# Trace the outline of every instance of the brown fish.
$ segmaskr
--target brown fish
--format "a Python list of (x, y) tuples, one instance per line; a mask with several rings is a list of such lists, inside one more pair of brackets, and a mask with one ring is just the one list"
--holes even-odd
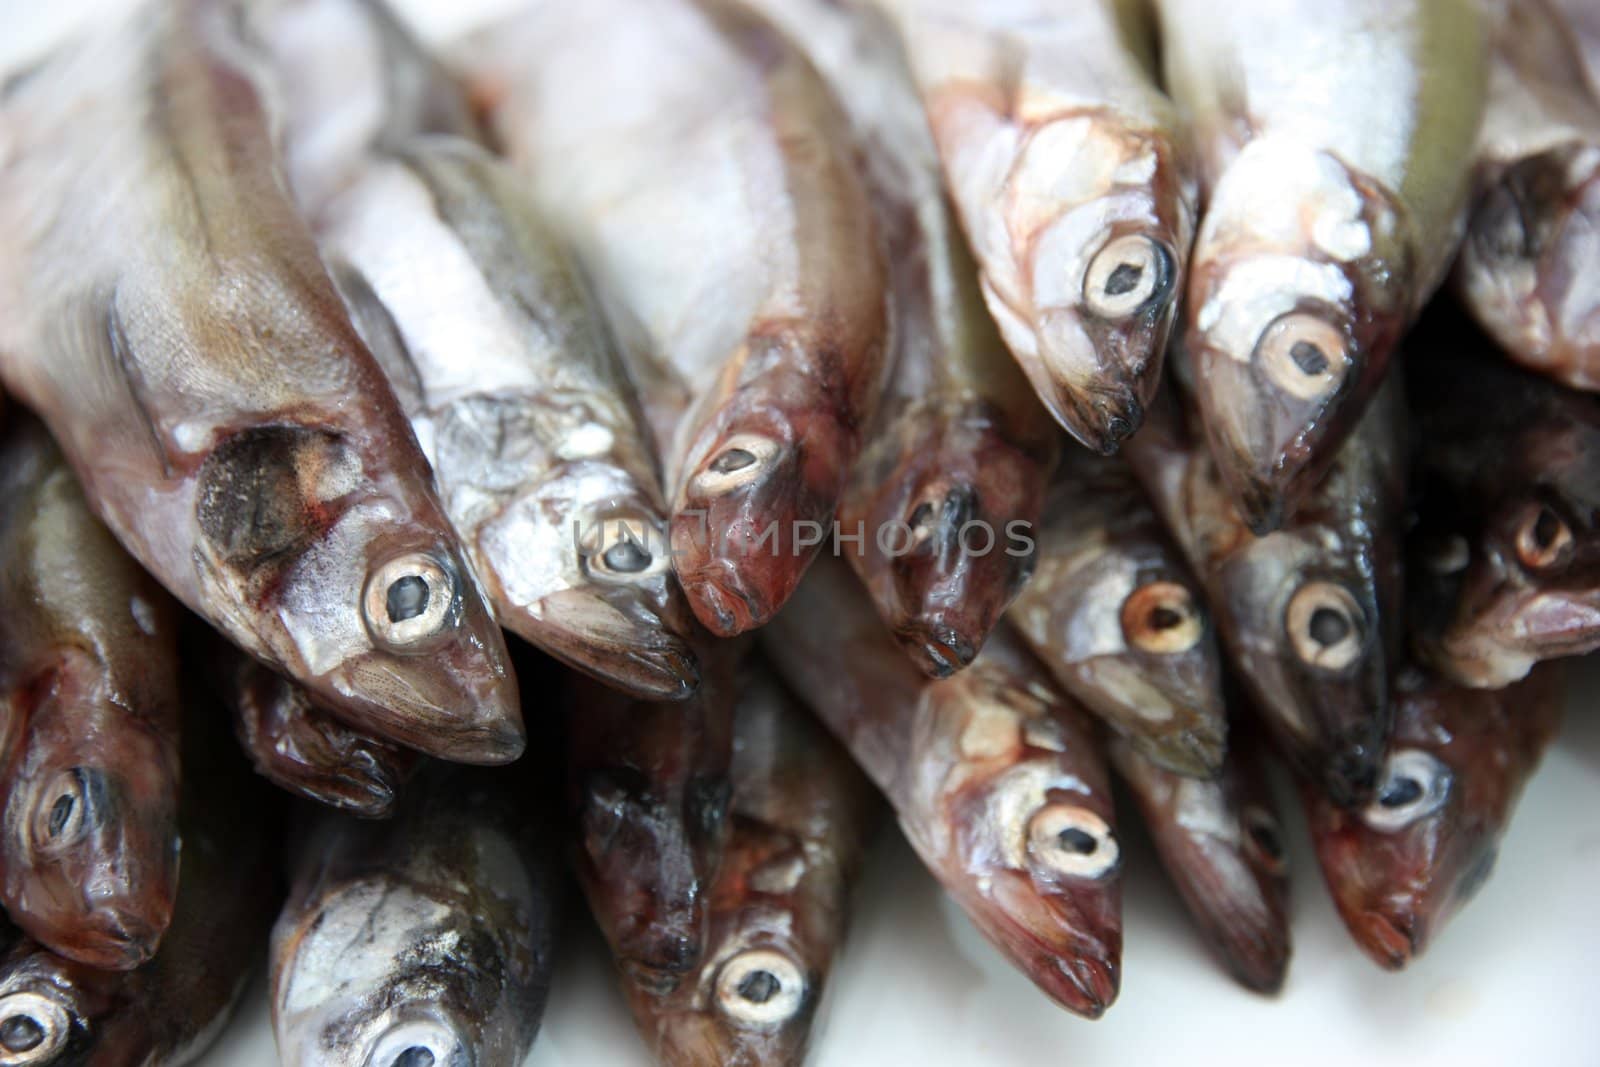
[(1413, 478), (1417, 524), (1408, 537), (1408, 595), (1414, 646), (1422, 660), (1462, 684), (1497, 688), (1523, 677), (1538, 660), (1585, 653), (1600, 647), (1600, 396), (1569, 389), (1506, 363), (1483, 336), (1445, 308), (1420, 325), (1408, 357), (1416, 457)]
[(1209, 608), (1129, 466), (1123, 461), (1073, 449), (1065, 458), (1047, 497), (1043, 522), (1035, 531), (1038, 569), (1008, 614), (1013, 625), (1067, 692), (1129, 740), (1143, 757), (1174, 773), (1210, 779), (1221, 770), (1227, 737), (1221, 662)]
[(801, 1064), (805, 1059), (834, 955), (843, 941), (849, 916), (849, 899), (880, 804), (877, 793), (836, 741), (758, 664), (753, 664), (736, 713), (732, 771), (733, 797), (727, 853), (709, 894), (708, 945), (704, 960), (671, 993), (660, 996), (630, 985), (629, 998), (638, 1027), (662, 1063), (676, 1067)]
[(1400, 383), (1394, 380), (1379, 392), (1356, 434), (1346, 442), (1326, 477), (1285, 528), (1257, 539), (1231, 502), (1216, 465), (1191, 429), (1193, 422), (1173, 396), (1152, 411), (1147, 430), (1130, 443), (1129, 457), (1158, 511), (1205, 587), (1225, 650), (1279, 747), (1301, 773), (1316, 779), (1338, 803), (1364, 804), (1375, 786), (1389, 724), (1387, 701), (1389, 671), (1399, 638), (1399, 545), (1405, 471), (1398, 423), (1402, 406)]
[(1101, 1015), (1119, 991), (1121, 946), (1120, 859), (1107, 768), (1091, 720), (1054, 689), (1047, 675), (1002, 626), (970, 668), (943, 681), (928, 680), (900, 654), (844, 564), (821, 560), (762, 642), (769, 658), (887, 796), (912, 847), (989, 941), (1056, 1003), (1090, 1018)]
[(1489, 5), (1497, 18), (1491, 57), (1488, 105), (1478, 147), (1475, 207), (1455, 272), (1455, 287), (1466, 307), (1514, 359), (1576, 388), (1600, 390), (1600, 286), (1593, 277), (1593, 265), (1600, 260), (1600, 91), (1586, 80), (1581, 38), (1568, 18), (1550, 0), (1497, 0)]
[(154, 957), (131, 972), (101, 971), (57, 955), (33, 941), (23, 941), (0, 959), (0, 1062), (12, 1067), (176, 1067), (196, 1060), (220, 1033), (246, 985), (253, 980), (281, 893), (278, 866), (280, 827), (274, 793), (247, 771), (222, 726), (219, 708), (206, 704), (191, 708), (185, 722), (185, 775), (182, 819), (183, 871), (170, 929)]
[(1138, 804), (1165, 870), (1210, 948), (1240, 983), (1255, 992), (1276, 993), (1282, 986), (1290, 955), (1287, 903), (1288, 867), (1279, 824), (1255, 746), (1247, 742), (1234, 744), (1218, 778), (1209, 782), (1172, 774), (1148, 760), (1124, 740), (1112, 740), (1110, 758)]
[(305, 690), (248, 657), (232, 651), (218, 654), (222, 662), (217, 672), (225, 704), (230, 706), (239, 740), (257, 773), (288, 791), (359, 817), (385, 818), (392, 814), (400, 788), (416, 763), (416, 754), (354, 731), (321, 709)]
[(259, 84), (231, 4), (217, 0), (145, 4), (126, 19), (112, 20), (7, 86), (0, 98), (0, 216), (10, 249), (0, 264), (0, 364), (6, 387), (42, 415), (80, 476), (90, 503), (129, 551), (175, 595), (244, 649), (296, 680), (352, 725), (445, 758), (503, 763), (523, 750), (523, 730), (503, 642), (432, 487), (428, 467), (380, 370), (357, 336), (283, 185)]
[(737, 691), (732, 675), (737, 649), (706, 639), (698, 645), (704, 674), (699, 690), (685, 702), (641, 702), (583, 677), (572, 677), (566, 722), (568, 790), (577, 832), (575, 863), (578, 881), (627, 984), (659, 991), (672, 987), (699, 963), (706, 942), (707, 896), (722, 856), (727, 827), (732, 726)]
[(67, 957), (95, 967), (124, 970), (146, 962), (156, 950), (172, 916), (178, 876), (179, 709), (175, 607), (165, 593), (124, 551), (91, 512), (71, 470), (42, 425), (23, 411), (13, 410), (0, 445), (0, 620), (0, 749), (5, 787), (0, 832), (0, 892), (11, 915), (31, 937)]
[(1462, 689), (1413, 667), (1400, 672), (1395, 688), (1395, 735), (1377, 795), (1365, 808), (1347, 811), (1329, 803), (1308, 786), (1305, 800), (1317, 856), (1342, 919), (1362, 949), (1384, 968), (1399, 969), (1423, 952), (1442, 925), (1482, 886), (1492, 870), (1499, 844), (1519, 795), (1557, 729), (1563, 694), (1561, 665), (1548, 663), (1503, 691)]
[(1224, 483), (1250, 529), (1263, 534), (1281, 526), (1317, 486), (1383, 381), (1394, 348), (1405, 328), (1445, 275), (1461, 234), (1487, 73), (1485, 20), (1479, 0), (1311, 0), (1158, 0), (1166, 81), (1191, 130), (1201, 162), (1205, 207), (1190, 264), (1185, 344), (1205, 432)]
[(671, 547), (677, 572), (698, 618), (723, 637), (763, 625), (786, 600), (823, 542), (882, 386), (886, 340), (885, 264), (849, 121), (805, 55), (772, 25), (731, 0), (590, 0), (582, 4), (539, 4), (484, 32), (464, 51), (473, 88), (509, 158), (529, 179), (549, 217), (561, 224), (610, 311), (655, 429), (672, 501)]
[(879, 612), (915, 661), (931, 676), (943, 677), (969, 664), (1030, 572), (1027, 532), (1037, 522), (1042, 495), (1060, 435), (996, 333), (977, 289), (976, 269), (940, 186), (938, 157), (897, 36), (888, 21), (863, 6), (841, 6), (829, 0), (762, 0), (755, 4), (798, 41), (830, 82), (850, 116), (860, 143), (888, 247), (893, 305), (893, 370), (880, 412), (850, 479), (839, 513), (841, 536), (857, 539), (848, 557), (870, 591)]
[(1158, 88), (1149, 14), (1138, 0), (1081, 0), (1067, 5), (1044, 0), (877, 0), (897, 18), (920, 86), (950, 192), (982, 269), (983, 293), (1010, 349), (1053, 416), (1089, 449), (1108, 454), (1137, 430), (1160, 380), (1167, 340), (1178, 306), (1193, 232), (1196, 188), (1189, 154), (1171, 101)]

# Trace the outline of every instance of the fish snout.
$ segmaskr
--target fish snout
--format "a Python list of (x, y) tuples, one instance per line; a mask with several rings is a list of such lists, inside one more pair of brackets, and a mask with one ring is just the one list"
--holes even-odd
[[(643, 700), (677, 701), (691, 696), (700, 684), (698, 656), (679, 628), (669, 624), (649, 598), (632, 589), (570, 588), (544, 598), (527, 618), (507, 621), (524, 638), (565, 663)], [(687, 624), (687, 611), (683, 611), (680, 624)]]
[(1422, 940), (1418, 919), (1413, 915), (1401, 915), (1382, 910), (1371, 909), (1363, 912), (1349, 924), (1357, 942), (1380, 966), (1390, 970), (1399, 970), (1408, 964), (1421, 950)]

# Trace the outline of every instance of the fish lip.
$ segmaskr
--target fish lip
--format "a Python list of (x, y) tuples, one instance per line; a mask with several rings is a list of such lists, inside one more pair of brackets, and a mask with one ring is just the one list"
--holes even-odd
[(77, 944), (69, 944), (45, 931), (29, 929), (28, 933), (61, 955), (92, 967), (106, 970), (125, 971), (139, 967), (153, 958), (165, 932), (167, 922), (153, 921), (122, 907), (97, 907), (85, 921), (72, 924), (71, 932), (77, 939)]
[(767, 622), (771, 613), (761, 599), (748, 591), (737, 573), (729, 566), (724, 566), (718, 577), (681, 575), (680, 579), (695, 615), (705, 627), (718, 637), (729, 638), (759, 627)]
[(617, 613), (600, 595), (585, 593), (578, 598), (564, 597), (559, 622), (552, 619), (553, 612), (533, 613), (537, 621), (517, 627), (516, 632), (531, 643), (570, 666), (632, 696), (651, 701), (682, 701), (696, 692), (702, 680), (698, 657), (689, 643), (653, 615), (660, 626), (630, 618), (624, 625), (608, 627), (608, 632), (586, 631), (578, 617), (591, 600), (605, 616), (614, 618)]
[(902, 646), (926, 676), (938, 679), (948, 678), (972, 664), (981, 649), (984, 639), (971, 640), (960, 630), (947, 624), (930, 622), (906, 625), (896, 634)]
[(1421, 949), (1421, 938), (1415, 918), (1393, 916), (1381, 910), (1368, 908), (1360, 912), (1351, 925), (1357, 941), (1366, 953), (1381, 966), (1389, 970), (1400, 970), (1413, 960)]
[(1280, 993), (1286, 980), (1291, 953), (1288, 936), (1276, 936), (1280, 931), (1272, 930), (1266, 952), (1257, 951), (1263, 943), (1259, 940), (1230, 945), (1226, 955), (1226, 962), (1229, 972), (1241, 985), (1255, 993), (1270, 996)]
[(1051, 980), (1040, 985), (1043, 990), (1064, 1007), (1088, 1019), (1099, 1019), (1115, 1000), (1120, 990), (1120, 965), (1113, 961), (1084, 956), (1072, 957), (1055, 957), (1050, 960), (1050, 966), (1045, 972)]
[(1100, 455), (1108, 456), (1117, 454), (1122, 443), (1132, 436), (1143, 424), (1148, 398), (1142, 399), (1133, 386), (1126, 384), (1096, 390), (1087, 398), (1069, 390), (1068, 386), (1058, 380), (1052, 383), (1057, 401), (1048, 405), (1056, 420), (1082, 445)]

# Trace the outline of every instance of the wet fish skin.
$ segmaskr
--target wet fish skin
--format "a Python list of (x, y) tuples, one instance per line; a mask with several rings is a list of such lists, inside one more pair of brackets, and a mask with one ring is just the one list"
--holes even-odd
[(1043, 521), (1034, 534), (1038, 543), (1036, 572), (1009, 612), (1011, 624), (1068, 694), (1126, 738), (1141, 756), (1174, 774), (1212, 778), (1222, 770), (1228, 731), (1222, 691), (1223, 669), (1214, 626), (1203, 593), (1125, 461), (1077, 450), (1066, 455), (1047, 496)]
[(673, 987), (700, 963), (707, 935), (708, 895), (720, 864), (728, 831), (729, 775), (736, 690), (733, 673), (739, 650), (702, 638), (698, 646), (705, 673), (700, 689), (685, 702), (639, 702), (589, 679), (573, 677), (567, 701), (568, 797), (577, 836), (573, 859), (579, 883), (627, 986), (662, 992)]
[(887, 246), (893, 310), (892, 370), (884, 398), (839, 506), (842, 534), (861, 538), (848, 557), (906, 652), (931, 676), (945, 676), (969, 664), (1030, 572), (1031, 552), (1024, 535), (1038, 520), (1044, 485), (1058, 450), (1059, 432), (996, 333), (976, 284), (977, 270), (940, 185), (938, 156), (898, 38), (890, 21), (864, 5), (838, 5), (825, 0), (764, 0), (754, 5), (803, 46), (849, 113), (863, 156)]
[(1114, 1001), (1121, 978), (1120, 856), (1106, 766), (1090, 719), (1054, 689), (1045, 673), (1002, 626), (972, 666), (947, 680), (929, 680), (901, 656), (842, 563), (823, 560), (763, 637), (764, 650), (782, 675), (887, 796), (907, 837), (930, 870), (988, 939), (1050, 998), (1075, 1013), (1095, 1019)]
[(1374, 789), (1389, 727), (1388, 683), (1400, 639), (1400, 536), (1406, 463), (1400, 429), (1403, 390), (1395, 379), (1376, 395), (1355, 436), (1347, 440), (1325, 479), (1289, 525), (1257, 539), (1232, 504), (1215, 465), (1193, 432), (1194, 419), (1173, 395), (1152, 410), (1146, 432), (1133, 441), (1127, 455), (1156, 508), (1206, 590), (1225, 651), (1280, 750), (1300, 773), (1317, 781), (1338, 802), (1359, 807)]
[(0, 959), (0, 1053), (32, 1067), (176, 1067), (195, 1061), (217, 1037), (255, 971), (281, 892), (277, 860), (281, 841), (279, 812), (273, 793), (248, 772), (223, 727), (221, 709), (202, 700), (186, 709), (184, 737), (186, 760), (182, 803), (183, 871), (171, 925), (157, 954), (131, 971), (105, 971), (59, 956), (31, 940), (22, 940)]
[(233, 712), (235, 731), (256, 772), (283, 789), (360, 818), (386, 818), (392, 815), (401, 787), (416, 764), (416, 754), (362, 734), (346, 726), (317, 706), (304, 690), (254, 660), (237, 653), (226, 654), (218, 673), (224, 701)]
[(1317, 857), (1342, 919), (1361, 948), (1382, 967), (1402, 969), (1425, 950), (1448, 919), (1474, 895), (1491, 872), (1499, 844), (1519, 795), (1557, 729), (1564, 690), (1562, 664), (1543, 664), (1504, 690), (1463, 689), (1412, 666), (1403, 670), (1396, 681), (1396, 730), (1379, 795), (1365, 809), (1341, 810), (1306, 787), (1304, 797)]
[(185, 0), (142, 7), (127, 20), (109, 23), (10, 86), (0, 106), (6, 149), (0, 164), (0, 218), (14, 243), (0, 270), (0, 372), (8, 389), (42, 415), (80, 476), (92, 506), (131, 553), (182, 601), (248, 651), (297, 680), (353, 725), (446, 758), (495, 763), (516, 757), (524, 738), (502, 641), (433, 491), (427, 466), (381, 372), (352, 329), (278, 174), (261, 83), (224, 2)]
[(156, 950), (173, 914), (178, 872), (179, 737), (178, 656), (174, 605), (92, 514), (73, 473), (42, 425), (24, 411), (12, 410), (0, 440), (0, 493), (8, 504), (0, 515), (0, 758), (6, 787), (0, 824), (0, 898), (28, 935), (78, 962), (123, 971), (146, 962)]
[(1455, 288), (1465, 306), (1515, 360), (1576, 388), (1600, 390), (1600, 293), (1590, 276), (1600, 249), (1600, 89), (1586, 80), (1580, 30), (1573, 19), (1548, 0), (1503, 0), (1489, 5), (1495, 22), (1487, 109), (1478, 149), (1475, 204), (1454, 277)]
[(628, 998), (641, 1033), (664, 1064), (691, 1067), (804, 1063), (833, 958), (846, 933), (850, 894), (881, 804), (875, 791), (847, 755), (763, 667), (757, 666), (741, 693), (736, 717), (729, 840), (719, 874), (709, 893), (708, 946), (702, 962), (671, 992), (661, 996), (631, 985)]
[(362, 821), (324, 810), (303, 830), (293, 866), (290, 896), (272, 931), (270, 989), (273, 1023), (280, 1056), (287, 1067), (437, 1064), (514, 1067), (525, 1060), (539, 1027), (550, 981), (558, 867), (529, 789), (515, 770), (467, 771), (433, 763), (408, 789), (394, 820)]
[[(582, 5), (547, 5), (484, 32), (463, 51), (474, 95), (511, 160), (531, 182), (548, 216), (559, 219), (606, 303), (636, 381), (657, 380), (660, 388), (640, 385), (667, 473), (674, 566), (697, 617), (717, 636), (730, 636), (762, 625), (785, 601), (823, 542), (883, 382), (886, 344), (885, 270), (871, 205), (847, 119), (815, 70), (781, 33), (757, 15), (725, 0), (606, 0)], [(581, 116), (561, 100), (588, 100)]]
[(977, 5), (948, 0), (879, 0), (893, 13), (907, 42), (952, 197), (982, 269), (983, 293), (1006, 342), (1050, 413), (1090, 450), (1109, 454), (1138, 429), (1159, 382), (1167, 338), (1175, 317), (1194, 225), (1195, 186), (1192, 163), (1171, 102), (1157, 88), (1148, 23), (1137, 5), (1123, 0), (1094, 0), (1065, 7), (1040, 0), (1008, 0)]
[(1260, 762), (1261, 751), (1250, 742), (1234, 743), (1217, 779), (1209, 781), (1175, 775), (1148, 760), (1121, 738), (1111, 740), (1109, 751), (1112, 763), (1133, 794), (1166, 871), (1207, 943), (1237, 981), (1252, 991), (1271, 995), (1281, 990), (1290, 957), (1290, 935), (1288, 925), (1288, 868), (1280, 825)]
[(1407, 537), (1407, 576), (1412, 644), (1421, 660), (1461, 684), (1495, 688), (1524, 677), (1536, 661), (1600, 649), (1600, 539), (1594, 523), (1600, 504), (1600, 399), (1506, 363), (1490, 342), (1447, 308), (1420, 323), (1407, 365), (1416, 456), (1413, 478), (1417, 524)]
[(1183, 112), (1200, 156), (1206, 204), (1190, 265), (1185, 342), (1208, 441), (1229, 492), (1250, 528), (1259, 535), (1280, 528), (1313, 490), (1384, 379), (1393, 349), (1407, 325), (1441, 280), (1459, 240), (1487, 73), (1484, 15), (1477, 0), (1352, 0), (1335, 4), (1259, 0), (1220, 7), (1197, 0), (1159, 0), (1167, 84)]

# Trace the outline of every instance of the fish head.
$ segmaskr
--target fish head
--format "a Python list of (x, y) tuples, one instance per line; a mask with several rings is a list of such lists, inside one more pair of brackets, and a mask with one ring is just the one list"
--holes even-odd
[[(1139, 428), (1160, 379), (1166, 344), (1182, 292), (1183, 266), (1192, 227), (1191, 197), (1168, 177), (1174, 170), (1168, 147), (1093, 113), (1078, 112), (1034, 128), (1008, 178), (1006, 220), (1031, 297), (1030, 338), (1023, 333), (1023, 365), (1048, 410), (1087, 448), (1108, 455)], [(1021, 333), (1015, 310), (986, 279), (991, 306), (1014, 349)]]
[(1600, 259), (1600, 148), (1592, 143), (1567, 142), (1512, 163), (1480, 194), (1456, 266), (1469, 304), (1503, 345), (1570, 382), (1593, 388), (1600, 383), (1600, 288), (1593, 283), (1592, 265)]
[(331, 710), (388, 738), (433, 755), (462, 762), (497, 763), (515, 759), (526, 741), (503, 638), (436, 502), (394, 484), (374, 449), (412, 447), (380, 440), (364, 447), (321, 429), (279, 424), (239, 431), (213, 447), (197, 473), (199, 538), (194, 550), (205, 598), (210, 605), (246, 604), (226, 627), (260, 657), (283, 665)]
[(763, 625), (787, 599), (819, 547), (831, 539), (830, 524), (858, 444), (859, 429), (851, 415), (846, 384), (829, 381), (828, 373), (807, 373), (818, 362), (813, 343), (796, 330), (784, 328), (751, 335), (748, 353), (731, 360), (722, 385), (707, 398), (722, 401), (704, 415), (685, 454), (671, 528), (674, 565), (696, 616), (715, 635), (729, 637)]
[(895, 465), (856, 490), (869, 494), (864, 510), (844, 508), (842, 536), (861, 535), (862, 541), (851, 558), (900, 643), (928, 676), (945, 677), (969, 665), (1032, 571), (1034, 542), (1029, 535), (1041, 508), (1048, 458), (1009, 441), (990, 412), (965, 409), (953, 418), (914, 407), (904, 421), (917, 437), (909, 446), (895, 431), (888, 434)]
[(1242, 517), (1258, 535), (1278, 528), (1320, 478), (1381, 380), (1391, 352), (1411, 314), (1415, 270), (1403, 227), (1406, 216), (1386, 191), (1327, 153), (1270, 137), (1253, 140), (1231, 163), (1213, 191), (1191, 265), (1185, 347), (1210, 448)]
[(179, 868), (178, 807), (179, 771), (176, 738), (162, 733), (150, 720), (136, 717), (104, 683), (104, 672), (89, 652), (73, 650), (30, 686), (27, 745), (10, 778), (0, 834), (7, 906), (31, 936), (80, 960), (119, 971), (145, 963), (154, 953), (172, 917)]
[(984, 934), (1054, 1000), (1076, 1013), (1097, 1018), (1114, 999), (1120, 984), (1121, 919), (1120, 884), (1121, 857), (1106, 774), (1089, 727), (1035, 672), (1033, 682), (1019, 682), (1012, 672), (990, 671), (982, 658), (964, 673), (928, 687), (920, 709), (910, 761), (912, 805), (901, 813), (901, 824), (915, 848)]
[(10, 1067), (52, 1067), (87, 1062), (97, 1044), (94, 1022), (115, 1005), (104, 993), (104, 982), (96, 982), (88, 969), (38, 946), (17, 947), (7, 957), (4, 977), (0, 979), (0, 1062)]
[(1379, 597), (1373, 573), (1322, 532), (1312, 529), (1278, 533), (1254, 540), (1221, 567), (1221, 588), (1232, 628), (1236, 663), (1260, 713), (1296, 769), (1318, 781), (1337, 802), (1354, 807), (1365, 803), (1375, 789), (1389, 728), (1387, 656), (1380, 621)]
[(463, 913), (461, 903), (399, 881), (359, 879), (341, 885), (295, 928), (276, 930), (272, 981), (274, 1018), (280, 1055), (289, 1067), (476, 1067), (497, 1045), (506, 986), (514, 981), (490, 919)]

